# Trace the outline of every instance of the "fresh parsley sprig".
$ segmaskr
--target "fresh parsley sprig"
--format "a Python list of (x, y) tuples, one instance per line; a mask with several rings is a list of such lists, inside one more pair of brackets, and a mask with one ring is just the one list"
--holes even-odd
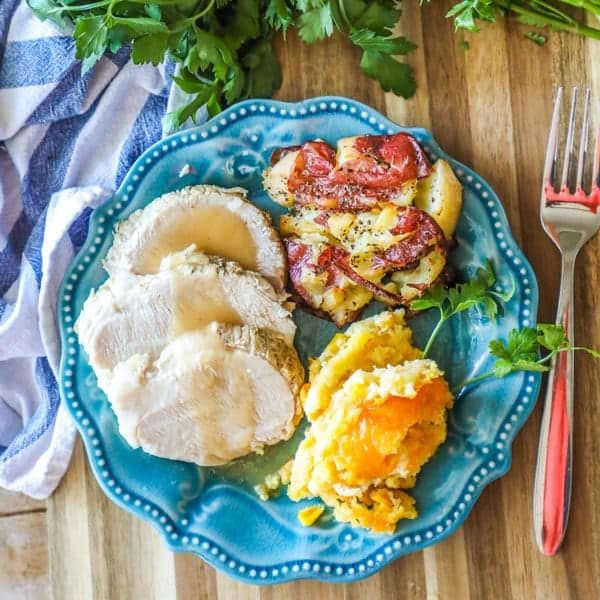
[(446, 321), (456, 314), (463, 312), (473, 307), (478, 307), (490, 319), (495, 318), (501, 308), (501, 303), (507, 303), (515, 293), (515, 283), (513, 278), (511, 282), (511, 289), (503, 291), (496, 287), (497, 279), (491, 261), (486, 261), (484, 267), (478, 269), (476, 275), (472, 280), (447, 288), (441, 285), (432, 286), (422, 297), (415, 300), (411, 303), (411, 309), (418, 311), (434, 308), (439, 311), (439, 319), (431, 333), (423, 351), (424, 356), (427, 356), (434, 342)]
[[(362, 50), (360, 67), (368, 76), (377, 80), (385, 90), (406, 98), (414, 94), (416, 86), (412, 67), (398, 58), (415, 50), (415, 45), (403, 36), (394, 36), (393, 31), (401, 15), (399, 0), (26, 0), (38, 18), (52, 20), (62, 28), (71, 28), (77, 56), (83, 63), (83, 73), (91, 68), (107, 50), (115, 52), (125, 45), (131, 45), (131, 56), (134, 63), (159, 65), (168, 55), (180, 64), (180, 72), (175, 82), (192, 97), (185, 106), (167, 116), (165, 126), (171, 130), (177, 129), (203, 105), (212, 116), (229, 104), (251, 97), (269, 97), (281, 86), (282, 74), (273, 44), (273, 35), (296, 29), (304, 42), (310, 43), (330, 37), (337, 30)], [(447, 14), (459, 29), (479, 31), (479, 22), (494, 22), (498, 14), (513, 13), (522, 22), (533, 27), (567, 31), (600, 40), (600, 29), (587, 24), (571, 7), (577, 7), (600, 18), (600, 0), (459, 0)], [(528, 32), (527, 37), (537, 44), (544, 44), (546, 37), (539, 32)]]
[[(497, 16), (503, 14), (513, 14), (519, 22), (530, 26), (574, 33), (588, 38), (600, 40), (600, 29), (587, 23), (584, 14), (572, 11), (574, 6), (590, 14), (600, 18), (600, 0), (460, 0), (451, 7), (446, 16), (453, 19), (457, 30), (461, 29), (476, 32), (480, 31), (479, 23), (484, 22), (492, 23), (497, 20)], [(544, 35), (536, 32), (529, 32), (524, 35), (539, 45), (545, 43), (546, 39)]]
[[(490, 354), (496, 358), (493, 367), (489, 371), (467, 380), (461, 384), (460, 388), (464, 388), (492, 377), (502, 378), (515, 371), (545, 372), (550, 370), (552, 362), (558, 353), (568, 351), (583, 351), (596, 358), (600, 358), (600, 352), (589, 348), (572, 345), (563, 326), (559, 325), (539, 323), (535, 328), (527, 327), (520, 330), (512, 329), (509, 333), (507, 341), (493, 340), (489, 343)], [(540, 356), (542, 352), (546, 352), (544, 356)]]
[(384, 89), (407, 98), (415, 93), (415, 83), (412, 68), (395, 57), (410, 53), (416, 46), (405, 38), (393, 36), (392, 31), (401, 15), (398, 0), (49, 0), (28, 0), (29, 5), (39, 18), (52, 20), (64, 28), (73, 25), (72, 34), (75, 41), (76, 57), (83, 61), (83, 72), (89, 70), (107, 50), (115, 52), (125, 45), (131, 45), (131, 58), (135, 64), (151, 63), (158, 66), (168, 55), (181, 66), (174, 82), (191, 97), (188, 103), (166, 117), (166, 130), (176, 130), (189, 118), (194, 118), (199, 108), (206, 105), (210, 116), (218, 113), (225, 106), (250, 97), (269, 97), (281, 86), (282, 74), (273, 44), (273, 37), (278, 31), (285, 35), (291, 29), (296, 29), (304, 42), (311, 43), (331, 36), (337, 29), (363, 51), (359, 66), (369, 76), (379, 81)]
[[(566, 351), (583, 351), (596, 358), (600, 358), (600, 352), (586, 347), (572, 345), (563, 326), (559, 325), (539, 323), (535, 328), (527, 327), (511, 330), (506, 341), (496, 339), (489, 342), (489, 352), (496, 359), (490, 370), (465, 381), (456, 388), (455, 392), (492, 377), (502, 378), (516, 371), (544, 372), (549, 371), (553, 360), (558, 353)], [(438, 285), (431, 288), (420, 298), (411, 302), (411, 309), (418, 311), (436, 308), (440, 316), (423, 350), (423, 355), (427, 356), (444, 323), (453, 316), (474, 307), (478, 307), (490, 320), (496, 318), (503, 305), (513, 297), (516, 286), (513, 278), (510, 290), (504, 291), (497, 289), (497, 277), (491, 264), (488, 260), (483, 268), (479, 268), (474, 279), (448, 288)]]

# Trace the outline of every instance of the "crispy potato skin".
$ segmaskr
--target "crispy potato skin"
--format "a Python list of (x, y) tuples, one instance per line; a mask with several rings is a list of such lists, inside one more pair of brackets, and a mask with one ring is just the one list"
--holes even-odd
[(281, 217), (280, 229), (285, 238), (291, 282), (297, 294), (318, 314), (326, 314), (339, 326), (352, 322), (373, 298), (392, 306), (406, 306), (439, 278), (445, 266), (446, 258), (446, 241), (441, 229), (429, 215), (414, 207), (400, 207), (389, 205), (384, 208), (359, 213), (339, 212), (327, 213), (313, 209), (295, 210)]
[[(303, 146), (286, 149), (273, 155), (273, 165), (264, 172), (264, 185), (271, 198), (292, 211), (280, 218), (280, 232), (286, 240), (290, 278), (296, 293), (318, 315), (326, 315), (339, 326), (352, 322), (373, 298), (393, 306), (407, 306), (437, 281), (443, 280), (449, 243), (453, 239), (462, 205), (462, 187), (448, 163), (440, 158), (432, 166), (426, 158), (418, 159), (422, 151), (415, 140), (410, 141), (416, 148), (415, 168), (405, 171), (410, 174), (400, 187), (386, 190), (384, 183), (392, 178), (393, 163), (372, 154), (380, 151), (381, 144), (393, 141), (394, 136), (356, 136), (338, 140), (336, 152), (323, 141), (305, 143), (308, 152), (314, 152), (314, 158), (302, 157)], [(318, 185), (313, 199), (303, 191), (301, 195), (297, 195), (298, 169), (309, 160), (314, 160), (315, 170), (322, 174), (332, 168), (343, 174), (346, 168), (352, 177), (362, 176), (362, 165), (376, 169), (364, 179), (378, 191), (368, 198), (353, 184), (347, 188), (348, 197), (328, 197)], [(399, 226), (403, 214), (417, 215), (418, 225), (409, 234)], [(401, 151), (388, 160), (398, 161), (402, 159)], [(381, 187), (376, 180), (378, 168), (381, 168)]]

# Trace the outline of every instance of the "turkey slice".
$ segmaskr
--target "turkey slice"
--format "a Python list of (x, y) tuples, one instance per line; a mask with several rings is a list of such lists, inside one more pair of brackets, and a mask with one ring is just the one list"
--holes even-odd
[(225, 188), (209, 185), (198, 185), (188, 187), (161, 196), (142, 209), (135, 212), (118, 226), (113, 244), (105, 260), (105, 268), (112, 276), (120, 271), (128, 271), (139, 275), (156, 273), (163, 258), (167, 255), (184, 249), (192, 244), (205, 253), (237, 262), (246, 269), (258, 272), (266, 277), (277, 290), (283, 290), (286, 278), (286, 259), (280, 240), (267, 215), (245, 198), (246, 190), (239, 188)]
[(118, 418), (120, 432), (130, 445), (161, 457), (186, 461), (206, 466), (219, 465), (252, 452), (260, 452), (264, 447), (290, 438), (301, 415), (301, 409), (296, 399), (303, 380), (303, 370), (295, 352), (280, 339), (267, 332), (246, 326), (231, 326), (212, 323), (203, 329), (183, 334), (167, 345), (155, 361), (147, 354), (138, 354), (117, 365), (106, 392)]
[(111, 370), (118, 363), (136, 354), (147, 354), (154, 358), (177, 335), (200, 328), (214, 321), (234, 325), (245, 324), (268, 330), (281, 337), (291, 348), (296, 328), (288, 309), (280, 303), (282, 298), (262, 276), (242, 269), (239, 265), (197, 252), (192, 247), (183, 252), (172, 255), (164, 259), (157, 273), (148, 275), (135, 275), (124, 272), (117, 272), (86, 300), (76, 325), (76, 331), (101, 385), (104, 389)]

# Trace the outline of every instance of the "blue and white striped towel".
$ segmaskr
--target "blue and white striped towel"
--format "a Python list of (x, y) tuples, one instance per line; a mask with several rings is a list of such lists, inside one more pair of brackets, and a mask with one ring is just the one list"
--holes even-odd
[(139, 153), (162, 136), (161, 117), (181, 101), (181, 94), (170, 86), (170, 64), (157, 67), (132, 65), (126, 49), (103, 57), (93, 70), (82, 76), (79, 62), (74, 60), (73, 40), (50, 23), (37, 20), (23, 0), (0, 0), (0, 486), (39, 498), (47, 497), (55, 488), (68, 465), (75, 437), (74, 427), (60, 402), (56, 381), (60, 350), (55, 313), (57, 291), (66, 267), (85, 239), (90, 211), (109, 197)]

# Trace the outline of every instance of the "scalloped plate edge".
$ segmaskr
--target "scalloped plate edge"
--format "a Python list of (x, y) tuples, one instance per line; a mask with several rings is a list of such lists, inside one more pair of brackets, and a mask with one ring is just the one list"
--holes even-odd
[[(401, 130), (410, 132), (451, 163), (463, 185), (471, 187), (478, 197), (485, 191), (505, 234), (507, 262), (512, 270), (526, 271), (531, 291), (529, 309), (532, 316), (537, 317), (538, 295), (537, 282), (532, 268), (513, 237), (504, 209), (497, 195), (482, 177), (444, 152), (427, 129), (399, 126), (366, 105), (348, 98), (325, 96), (292, 103), (269, 100), (248, 100), (234, 105), (200, 126), (174, 134), (156, 143), (143, 152), (130, 169), (114, 196), (92, 213), (86, 241), (68, 268), (60, 288), (57, 310), (62, 344), (59, 387), (62, 398), (84, 440), (87, 456), (99, 485), (111, 500), (126, 510), (151, 523), (161, 533), (171, 551), (196, 553), (214, 567), (241, 581), (258, 584), (273, 584), (306, 578), (332, 582), (346, 582), (359, 580), (374, 574), (387, 564), (403, 555), (426, 548), (445, 539), (461, 526), (486, 486), (506, 473), (510, 467), (512, 442), (534, 408), (541, 382), (541, 374), (528, 374), (513, 405), (522, 407), (521, 411), (510, 414), (505, 421), (504, 453), (493, 454), (485, 467), (479, 466), (471, 473), (461, 494), (461, 498), (448, 513), (456, 517), (448, 526), (434, 525), (435, 529), (411, 534), (402, 541), (400, 535), (391, 536), (367, 557), (357, 563), (337, 563), (307, 558), (269, 566), (243, 564), (206, 537), (181, 530), (187, 523), (176, 523), (159, 507), (145, 499), (127, 492), (125, 486), (113, 477), (106, 462), (102, 443), (96, 435), (96, 429), (74, 395), (66, 373), (70, 370), (71, 348), (74, 338), (67, 309), (78, 274), (86, 269), (83, 259), (94, 245), (98, 228), (105, 219), (107, 211), (112, 210), (111, 220), (119, 220), (119, 213), (142, 176), (146, 160), (160, 149), (162, 157), (181, 144), (197, 143), (216, 135), (230, 123), (249, 114), (268, 113), (294, 119), (332, 111), (355, 113), (370, 126), (377, 125), (382, 133)], [(501, 454), (503, 458), (497, 462), (493, 458)], [(406, 538), (412, 538), (407, 546)]]

